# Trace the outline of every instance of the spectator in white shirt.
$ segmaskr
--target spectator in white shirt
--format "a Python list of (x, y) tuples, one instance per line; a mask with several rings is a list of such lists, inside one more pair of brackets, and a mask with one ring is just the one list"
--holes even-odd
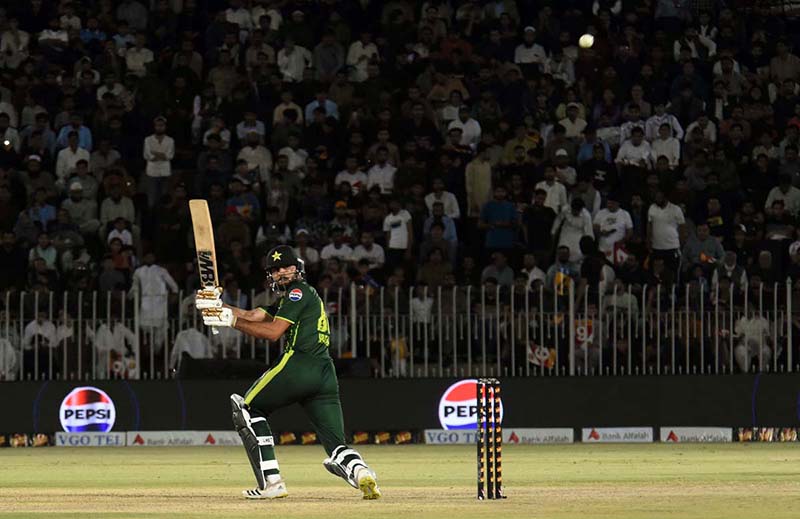
[(383, 230), (385, 234), (387, 268), (392, 268), (401, 264), (405, 261), (410, 261), (412, 257), (412, 249), (414, 244), (413, 235), (412, 219), (411, 215), (407, 210), (402, 208), (400, 200), (395, 197), (391, 197), (389, 204), (390, 213), (385, 216), (383, 224)]
[(560, 120), (559, 122), (565, 129), (565, 137), (572, 140), (576, 140), (581, 138), (583, 132), (587, 125), (586, 120), (579, 117), (580, 106), (574, 102), (569, 102), (566, 107), (566, 117)]
[(669, 123), (663, 123), (659, 129), (659, 138), (652, 141), (651, 146), (653, 159), (657, 160), (659, 157), (664, 156), (668, 159), (670, 170), (679, 167), (681, 155), (681, 148), (679, 140), (672, 136), (672, 132)]
[(543, 173), (544, 179), (536, 184), (534, 191), (539, 190), (544, 190), (547, 194), (544, 205), (551, 208), (557, 215), (561, 213), (562, 209), (567, 206), (568, 202), (567, 192), (563, 183), (556, 181), (556, 172), (554, 166), (546, 166)]
[(641, 119), (641, 108), (636, 104), (629, 104), (626, 114), (627, 120), (620, 127), (620, 140), (623, 142), (630, 139), (634, 128), (639, 127), (645, 130), (646, 121)]
[(119, 217), (114, 220), (114, 227), (108, 235), (105, 242), (109, 243), (114, 239), (118, 239), (126, 246), (133, 246), (133, 236), (130, 230), (128, 230), (128, 222), (123, 217)]
[(616, 162), (619, 167), (631, 166), (648, 169), (652, 169), (652, 152), (650, 144), (644, 140), (644, 130), (638, 126), (632, 129), (631, 138), (623, 143), (619, 150), (616, 158)]
[(285, 156), (288, 160), (288, 169), (291, 171), (303, 170), (308, 156), (308, 152), (300, 147), (300, 140), (298, 136), (292, 133), (288, 138), (288, 146), (280, 149), (278, 155), (279, 159), (281, 155)]
[(161, 195), (165, 192), (167, 182), (172, 173), (171, 164), (175, 151), (174, 139), (166, 135), (167, 123), (165, 117), (159, 116), (154, 119), (154, 133), (144, 139), (143, 157), (147, 162), (145, 171), (146, 177), (146, 189), (148, 205), (151, 209), (159, 202)]
[(321, 250), (320, 256), (322, 260), (327, 260), (330, 258), (336, 258), (343, 262), (348, 262), (352, 260), (353, 253), (353, 249), (344, 242), (344, 228), (337, 226), (331, 228), (331, 237), (332, 241)]
[(246, 135), (246, 145), (242, 148), (237, 156), (237, 160), (245, 160), (249, 171), (256, 171), (261, 181), (265, 183), (269, 182), (271, 173), (273, 166), (273, 160), (271, 151), (266, 147), (261, 144), (261, 136), (257, 133), (251, 132)]
[(432, 184), (433, 191), (425, 196), (425, 202), (430, 214), (433, 214), (433, 206), (435, 202), (441, 202), (443, 206), (445, 215), (455, 220), (460, 217), (460, 210), (458, 201), (454, 194), (445, 190), (445, 184), (442, 178), (437, 177), (433, 179)]
[(352, 256), (353, 263), (357, 264), (360, 260), (365, 259), (369, 262), (369, 271), (379, 270), (383, 268), (385, 261), (385, 253), (382, 246), (374, 242), (374, 236), (372, 232), (365, 231), (361, 233), (360, 244), (355, 247)]
[(17, 17), (13, 16), (8, 21), (8, 29), (4, 32), (0, 38), (0, 67), (4, 66), (9, 69), (13, 70), (18, 68), (20, 64), (28, 58), (29, 52), (30, 34), (19, 29), (19, 23)]
[(350, 185), (352, 193), (355, 196), (359, 194), (362, 190), (366, 190), (368, 180), (367, 175), (359, 169), (358, 157), (354, 156), (348, 156), (345, 161), (345, 169), (339, 172), (334, 179), (334, 184), (337, 188), (341, 183), (346, 182)]
[(568, 207), (564, 208), (558, 215), (554, 221), (551, 233), (554, 239), (558, 240), (558, 247), (568, 247), (570, 251), (570, 261), (574, 263), (578, 262), (584, 257), (580, 247), (580, 241), (585, 235), (594, 238), (594, 233), (591, 214), (585, 207), (584, 201), (580, 198), (574, 198)]
[(717, 137), (717, 130), (716, 126), (709, 118), (707, 114), (702, 114), (698, 119), (687, 126), (686, 131), (685, 140), (688, 142), (693, 130), (698, 127), (703, 131), (703, 137), (712, 143), (716, 143)]
[(666, 123), (670, 128), (672, 136), (681, 141), (685, 135), (683, 129), (677, 118), (672, 114), (666, 112), (666, 106), (662, 101), (654, 105), (655, 114), (646, 120), (645, 124), (646, 132), (646, 137), (648, 141), (654, 141), (658, 136), (661, 125)]
[(790, 175), (780, 175), (778, 180), (780, 184), (770, 190), (765, 203), (765, 214), (772, 214), (772, 206), (775, 201), (783, 201), (785, 210), (796, 218), (800, 212), (800, 190), (792, 185)]
[(248, 33), (253, 27), (253, 21), (250, 12), (242, 6), (242, 0), (229, 0), (230, 7), (225, 12), (225, 20), (229, 23), (237, 25), (239, 29), (240, 39), (244, 41)]
[(301, 46), (296, 45), (292, 39), (287, 37), (284, 48), (279, 51), (277, 57), (277, 63), (284, 80), (288, 82), (298, 82), (303, 80), (303, 73), (305, 69), (312, 66), (313, 62), (313, 56), (309, 50)]
[(470, 110), (466, 105), (462, 105), (458, 111), (458, 118), (449, 123), (448, 127), (448, 131), (454, 128), (458, 128), (462, 130), (460, 145), (470, 146), (474, 151), (481, 140), (482, 130), (480, 124), (475, 119), (471, 117)]
[(350, 76), (351, 81), (359, 83), (365, 81), (368, 77), (368, 66), (371, 61), (375, 60), (379, 60), (379, 54), (377, 46), (372, 41), (372, 34), (364, 30), (361, 34), (360, 39), (352, 43), (348, 50), (346, 61), (347, 66), (351, 67)]
[(146, 37), (145, 33), (137, 33), (136, 38), (136, 45), (125, 53), (125, 59), (128, 72), (137, 76), (142, 77), (146, 75), (147, 71), (147, 66), (154, 61), (154, 57), (153, 52), (145, 47)]
[(78, 132), (73, 130), (68, 133), (68, 146), (58, 152), (56, 164), (56, 178), (57, 182), (63, 185), (75, 169), (76, 165), (79, 160), (84, 160), (89, 161), (91, 157), (89, 152), (85, 149), (79, 147), (78, 144), (79, 139)]
[(680, 247), (679, 228), (685, 224), (685, 217), (680, 207), (668, 201), (663, 191), (658, 191), (655, 196), (655, 203), (649, 207), (647, 216), (648, 224), (647, 240), (649, 248), (653, 251), (654, 256), (663, 258), (668, 268), (674, 271), (677, 267)]
[(388, 148), (381, 146), (376, 151), (376, 163), (367, 171), (367, 189), (371, 189), (373, 186), (377, 186), (381, 189), (381, 193), (385, 195), (393, 193), (394, 187), (394, 178), (397, 168), (391, 165), (388, 161)]
[(620, 208), (619, 202), (614, 194), (610, 193), (607, 197), (606, 208), (599, 211), (594, 218), (593, 222), (595, 234), (598, 238), (598, 250), (604, 253), (610, 261), (614, 262), (614, 251), (618, 244), (623, 243), (632, 237), (633, 226), (632, 219), (629, 212)]
[(557, 179), (567, 187), (571, 187), (575, 185), (577, 181), (577, 171), (569, 163), (569, 154), (566, 149), (560, 148), (555, 152), (554, 163)]
[(524, 27), (523, 43), (517, 46), (514, 53), (514, 63), (526, 67), (533, 67), (538, 71), (541, 65), (545, 63), (547, 59), (546, 52), (542, 46), (535, 42), (536, 36), (536, 29), (531, 26)]

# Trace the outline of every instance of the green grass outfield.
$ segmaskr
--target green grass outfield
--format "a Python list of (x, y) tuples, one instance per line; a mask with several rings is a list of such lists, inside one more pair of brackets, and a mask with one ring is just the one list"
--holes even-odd
[(242, 449), (217, 447), (3, 449), (0, 453), (0, 517), (207, 518), (280, 518), (317, 517), (329, 519), (414, 518), (495, 519), (503, 517), (548, 518), (765, 518), (800, 518), (800, 444), (664, 445), (575, 445), (561, 446), (505, 446), (503, 463), (507, 501), (479, 502), (475, 500), (475, 448), (467, 446), (361, 446), (361, 452), (378, 473), (384, 496), (380, 501), (361, 501), (359, 493), (322, 469), (323, 450), (318, 446), (278, 447), (279, 460), (290, 494), (287, 499), (272, 502), (244, 500), (239, 493), (254, 482)]

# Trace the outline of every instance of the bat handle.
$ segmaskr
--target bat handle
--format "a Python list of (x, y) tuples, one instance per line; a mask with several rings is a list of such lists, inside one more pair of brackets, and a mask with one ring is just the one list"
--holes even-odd
[(212, 334), (214, 335), (218, 335), (219, 333), (219, 331), (217, 327), (213, 327), (212, 325), (211, 330)]

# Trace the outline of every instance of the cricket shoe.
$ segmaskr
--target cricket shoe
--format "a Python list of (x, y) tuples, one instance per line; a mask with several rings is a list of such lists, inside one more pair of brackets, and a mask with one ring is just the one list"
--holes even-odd
[(248, 499), (276, 499), (288, 497), (288, 492), (285, 484), (283, 480), (279, 481), (271, 484), (268, 484), (266, 488), (262, 490), (258, 488), (242, 491), (243, 496)]
[(360, 467), (356, 473), (356, 480), (359, 488), (363, 495), (363, 499), (370, 500), (379, 499), (382, 495), (376, 480), (376, 474), (370, 469), (366, 467)]
[(352, 487), (358, 489), (359, 487), (357, 482), (349, 477), (348, 478), (347, 472), (342, 466), (334, 461), (330, 458), (326, 458), (323, 462), (324, 468), (333, 475), (341, 478), (348, 482)]

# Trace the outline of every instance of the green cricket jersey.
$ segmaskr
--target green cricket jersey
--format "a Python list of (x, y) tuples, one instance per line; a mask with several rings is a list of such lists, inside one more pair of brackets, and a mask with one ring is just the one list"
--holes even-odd
[(286, 335), (286, 350), (293, 350), (319, 357), (329, 357), (330, 333), (329, 323), (323, 303), (316, 290), (304, 281), (295, 280), (287, 287), (287, 291), (276, 304), (259, 308), (275, 319), (285, 320), (291, 324)]

